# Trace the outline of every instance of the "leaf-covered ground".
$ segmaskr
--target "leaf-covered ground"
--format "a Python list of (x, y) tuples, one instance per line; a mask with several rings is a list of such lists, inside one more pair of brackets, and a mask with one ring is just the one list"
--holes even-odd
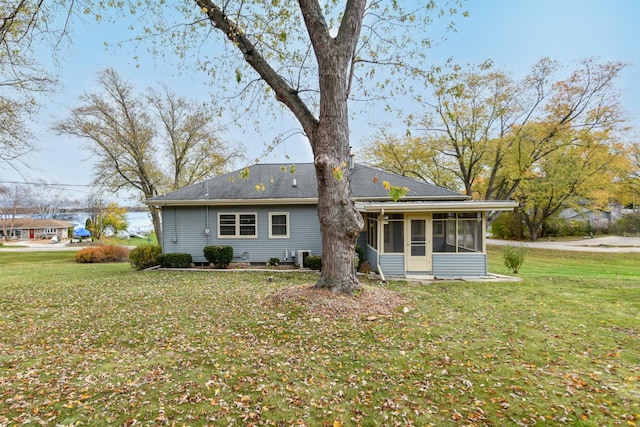
[[(307, 425), (311, 426), (502, 425), (640, 425), (640, 257), (609, 264), (598, 259), (576, 260), (588, 267), (589, 275), (553, 276), (553, 256), (538, 252), (525, 262), (523, 283), (438, 282), (430, 285), (402, 282), (392, 283), (389, 303), (398, 307), (387, 313), (368, 313), (366, 308), (352, 316), (321, 316), (303, 299), (276, 297), (286, 289), (304, 289), (316, 279), (314, 275), (280, 272), (270, 284), (267, 273), (187, 272), (135, 272), (127, 265), (79, 265), (65, 259), (21, 262), (20, 257), (0, 258), (0, 425)], [(592, 264), (602, 262), (602, 276), (592, 272)], [(610, 271), (617, 266), (626, 273), (618, 277)], [(326, 300), (314, 304), (336, 304), (329, 293)], [(536, 269), (545, 263), (550, 267), (541, 274)], [(381, 285), (369, 282), (374, 295)], [(534, 274), (526, 277), (527, 261)]]

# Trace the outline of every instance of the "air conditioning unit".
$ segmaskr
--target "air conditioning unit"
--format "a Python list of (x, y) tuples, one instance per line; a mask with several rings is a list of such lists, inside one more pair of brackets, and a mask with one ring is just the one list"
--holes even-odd
[(307, 257), (312, 255), (311, 250), (297, 250), (296, 253), (296, 262), (300, 267), (304, 266), (304, 261)]

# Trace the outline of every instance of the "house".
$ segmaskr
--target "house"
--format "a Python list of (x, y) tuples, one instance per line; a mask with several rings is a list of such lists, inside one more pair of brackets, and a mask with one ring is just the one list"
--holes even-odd
[[(214, 178), (150, 199), (146, 202), (162, 209), (162, 244), (164, 253), (186, 252), (192, 255), (194, 262), (206, 262), (202, 249), (208, 245), (231, 245), (234, 249), (234, 262), (265, 263), (275, 257), (284, 263), (301, 263), (304, 256), (322, 254), (320, 227), (317, 215), (317, 187), (314, 165), (309, 163), (289, 167), (273, 164), (257, 164), (243, 170)], [(358, 163), (352, 167), (350, 179), (353, 199), (366, 224), (357, 243), (365, 249), (366, 259), (374, 270), (387, 276), (481, 277), (487, 275), (485, 233), (487, 212), (513, 209), (517, 204), (511, 201), (474, 201), (465, 195)], [(386, 180), (392, 185), (409, 189), (406, 196), (394, 202), (383, 184)]]
[(58, 240), (69, 238), (68, 232), (71, 227), (72, 229), (74, 224), (64, 221), (49, 219), (15, 218), (12, 220), (8, 218), (2, 218), (0, 221), (0, 238), (4, 239), (6, 233), (10, 239), (27, 240), (32, 240), (49, 239), (56, 236)]
[(561, 211), (558, 216), (561, 219), (570, 222), (587, 222), (592, 229), (607, 230), (612, 221), (612, 215), (611, 211), (595, 208), (578, 207), (574, 208), (566, 208)]

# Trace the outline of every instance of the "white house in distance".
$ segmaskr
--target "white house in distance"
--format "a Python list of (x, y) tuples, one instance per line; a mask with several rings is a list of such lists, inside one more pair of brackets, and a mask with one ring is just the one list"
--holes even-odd
[[(234, 262), (266, 263), (272, 258), (278, 258), (281, 263), (302, 263), (303, 256), (323, 254), (317, 207), (317, 187), (314, 164), (298, 164), (293, 168), (276, 164), (257, 164), (248, 168), (248, 177), (242, 178), (240, 170), (149, 199), (147, 203), (160, 207), (162, 211), (162, 246), (165, 253), (187, 252), (191, 254), (195, 262), (206, 262), (202, 249), (209, 245), (228, 245), (234, 247)], [(357, 163), (352, 167), (350, 179), (353, 198), (365, 221), (365, 227), (357, 243), (365, 249), (366, 259), (374, 270), (388, 276), (403, 277), (417, 275), (447, 278), (456, 277), (480, 277), (488, 275), (485, 236), (487, 212), (512, 210), (518, 205), (512, 201), (475, 201), (463, 194)], [(392, 185), (409, 188), (406, 197), (394, 202), (383, 185), (386, 180)]]

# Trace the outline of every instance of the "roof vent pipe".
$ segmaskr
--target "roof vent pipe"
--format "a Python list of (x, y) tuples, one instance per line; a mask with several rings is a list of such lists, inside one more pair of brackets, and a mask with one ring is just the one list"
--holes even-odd
[(297, 182), (296, 178), (293, 178), (292, 188), (293, 187), (297, 187)]
[(348, 165), (349, 169), (353, 169), (354, 167), (354, 156), (352, 153), (351, 148), (353, 147), (349, 147), (348, 156), (349, 160), (348, 161)]

